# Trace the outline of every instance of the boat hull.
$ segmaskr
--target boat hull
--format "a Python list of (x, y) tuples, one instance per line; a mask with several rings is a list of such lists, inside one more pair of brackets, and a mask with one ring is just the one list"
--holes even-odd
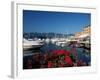
[(28, 46), (23, 46), (23, 50), (35, 49), (40, 48), (43, 46), (41, 45), (30, 45)]

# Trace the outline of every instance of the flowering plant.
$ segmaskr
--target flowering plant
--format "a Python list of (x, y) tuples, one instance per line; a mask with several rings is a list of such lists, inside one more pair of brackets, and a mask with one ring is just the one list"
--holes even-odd
[[(48, 64), (49, 68), (52, 67), (62, 67), (73, 66), (73, 62), (74, 56), (72, 56), (72, 55), (69, 51), (65, 50), (54, 50), (52, 51), (51, 52), (52, 56), (51, 57), (51, 61), (48, 61)], [(51, 64), (52, 62), (52, 66)]]
[[(66, 49), (61, 49), (59, 50), (55, 50), (49, 51), (43, 54), (40, 53), (33, 55), (33, 59), (30, 60), (30, 59), (27, 61), (28, 65), (27, 63), (26, 68), (30, 69), (31, 68), (53, 68), (62, 67), (66, 67), (81, 66), (86, 66), (89, 64), (85, 62), (88, 60), (85, 58), (80, 58), (82, 57), (78, 58), (80, 56), (75, 56), (78, 55), (74, 53), (75, 52), (75, 49), (74, 52), (73, 51), (72, 49), (72, 51), (64, 50)], [(35, 62), (32, 62), (33, 61)]]

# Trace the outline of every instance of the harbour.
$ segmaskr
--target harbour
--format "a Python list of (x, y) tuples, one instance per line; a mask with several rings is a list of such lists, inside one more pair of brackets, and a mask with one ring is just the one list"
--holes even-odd
[(23, 10), (23, 49), (23, 69), (41, 69), (50, 68), (73, 67), (82, 67), (91, 66), (91, 15), (90, 13), (66, 12), (45, 11), (37, 11), (27, 10)]

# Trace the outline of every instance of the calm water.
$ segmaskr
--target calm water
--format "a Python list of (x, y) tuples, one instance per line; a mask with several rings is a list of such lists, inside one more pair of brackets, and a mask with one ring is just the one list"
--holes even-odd
[[(69, 46), (62, 47), (58, 46), (54, 45), (56, 44), (48, 43), (50, 44), (46, 44), (39, 49), (34, 49), (36, 50), (33, 49), (25, 51), (23, 51), (24, 55), (22, 56), (24, 56), (24, 60), (27, 58), (31, 58), (32, 56), (33, 55), (38, 52), (42, 54), (43, 54), (49, 51), (55, 50), (64, 49), (70, 51), (73, 49)], [(91, 56), (89, 52), (84, 52), (84, 49), (82, 48), (76, 48), (78, 60), (81, 60), (86, 62), (87, 63), (91, 62)]]
[[(49, 55), (47, 54), (54, 50), (61, 50), (61, 49), (69, 51), (71, 51), (69, 52), (73, 54), (76, 55), (75, 59), (76, 63), (75, 61), (76, 64), (80, 64), (81, 61), (83, 67), (84, 66), (91, 66), (91, 56), (90, 52), (86, 52), (83, 48), (74, 48), (76, 50), (73, 50), (73, 48), (72, 47), (67, 45), (63, 47), (57, 46), (54, 44), (50, 43), (48, 44), (44, 44), (41, 48), (28, 50), (22, 52), (24, 53), (23, 56), (23, 69), (37, 69), (44, 68), (48, 68), (48, 62), (46, 60), (45, 61), (43, 57), (45, 53), (46, 54)], [(38, 53), (41, 55), (41, 58), (37, 58), (36, 59), (36, 55), (33, 55), (37, 53)], [(38, 62), (36, 62), (37, 59), (40, 61)], [(58, 63), (57, 66), (59, 65)], [(74, 52), (72, 51), (76, 51)], [(60, 61), (59, 59), (58, 61)]]

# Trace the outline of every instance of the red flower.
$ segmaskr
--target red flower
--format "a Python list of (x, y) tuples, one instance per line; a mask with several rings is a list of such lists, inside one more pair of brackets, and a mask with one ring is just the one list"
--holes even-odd
[(53, 54), (57, 54), (60, 55), (64, 54), (68, 56), (70, 55), (70, 52), (66, 50), (56, 50), (52, 51)]
[(50, 61), (48, 61), (48, 68), (52, 68), (53, 67), (53, 63)]
[[(54, 55), (51, 56), (51, 60), (55, 60), (57, 57), (58, 56), (59, 56), (58, 61), (61, 60), (62, 60), (64, 61), (60, 64), (59, 65), (60, 67), (69, 66), (73, 66), (73, 62), (70, 56), (71, 54), (69, 51), (61, 49), (62, 50), (54, 50), (50, 52)], [(49, 68), (53, 67), (53, 63), (52, 62), (48, 62), (48, 66)], [(64, 63), (65, 61), (65, 65)], [(64, 56), (64, 57), (63, 58), (63, 56)]]
[(73, 65), (73, 63), (70, 57), (68, 56), (66, 56), (65, 61), (65, 62), (71, 66)]
[(70, 52), (66, 50), (65, 51), (66, 56), (70, 56)]

